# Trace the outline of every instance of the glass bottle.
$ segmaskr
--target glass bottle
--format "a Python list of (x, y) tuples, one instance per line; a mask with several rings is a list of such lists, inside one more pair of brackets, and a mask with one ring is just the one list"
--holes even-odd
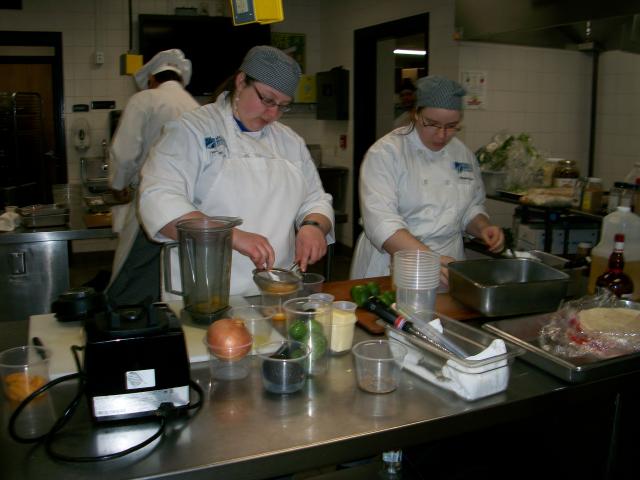
[(614, 237), (614, 248), (609, 258), (608, 268), (606, 272), (599, 276), (596, 281), (596, 287), (601, 288), (606, 288), (618, 297), (625, 299), (631, 299), (633, 291), (633, 283), (630, 277), (623, 272), (624, 266), (624, 234), (620, 233), (616, 233)]
[(593, 177), (589, 177), (583, 190), (581, 201), (581, 210), (592, 213), (598, 213), (602, 207), (602, 203), (603, 187), (601, 178)]
[(574, 187), (579, 177), (579, 171), (576, 166), (576, 162), (573, 160), (560, 160), (554, 170), (553, 187)]

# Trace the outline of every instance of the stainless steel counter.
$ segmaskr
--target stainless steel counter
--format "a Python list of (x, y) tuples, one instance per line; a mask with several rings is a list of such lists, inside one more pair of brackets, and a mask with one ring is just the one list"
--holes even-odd
[[(139, 452), (118, 460), (86, 464), (61, 463), (50, 460), (41, 446), (17, 444), (8, 437), (6, 428), (10, 407), (5, 401), (2, 405), (2, 431), (0, 435), (0, 450), (3, 478), (38, 479), (43, 478), (78, 479), (104, 477), (112, 480), (135, 478), (226, 479), (263, 479), (329, 464), (350, 461), (371, 456), (391, 447), (405, 447), (452, 436), (459, 433), (521, 418), (535, 411), (557, 410), (562, 405), (588, 398), (596, 392), (617, 388), (618, 384), (630, 381), (620, 378), (578, 386), (569, 386), (537, 369), (517, 360), (513, 365), (510, 386), (506, 392), (474, 402), (466, 402), (405, 372), (398, 390), (390, 394), (378, 395), (362, 392), (356, 386), (352, 356), (347, 354), (331, 360), (328, 374), (308, 381), (303, 391), (292, 395), (274, 395), (266, 393), (262, 387), (258, 369), (255, 365), (247, 379), (229, 382), (211, 381), (207, 364), (193, 364), (192, 377), (205, 391), (205, 402), (201, 410), (190, 417), (172, 421), (164, 438)], [(122, 449), (154, 432), (153, 426), (106, 426), (88, 433), (90, 421), (84, 401), (69, 428), (82, 428), (82, 438), (72, 437), (56, 445), (69, 454), (86, 454), (90, 452), (72, 448), (79, 445), (81, 449), (95, 447), (101, 453)], [(75, 388), (72, 384), (54, 390), (49, 397), (59, 410)], [(24, 342), (25, 329), (10, 321), (12, 343)], [(356, 329), (356, 342), (368, 336), (363, 330)]]
[(49, 227), (31, 229), (20, 227), (14, 231), (10, 232), (0, 232), (0, 245), (9, 244), (18, 244), (35, 242), (79, 240), (103, 238), (115, 238), (117, 235), (109, 228), (87, 228), (82, 217), (86, 210), (81, 206), (77, 205), (71, 208), (70, 213), (70, 220), (67, 226)]
[(19, 319), (27, 319), (30, 315), (49, 312), (51, 303), (63, 292), (69, 288), (69, 241), (78, 240), (117, 237), (110, 228), (87, 228), (83, 220), (84, 208), (76, 206), (71, 208), (69, 224), (65, 226), (31, 229), (21, 227), (12, 232), (0, 232), (0, 303), (4, 307), (0, 311), (0, 322)]

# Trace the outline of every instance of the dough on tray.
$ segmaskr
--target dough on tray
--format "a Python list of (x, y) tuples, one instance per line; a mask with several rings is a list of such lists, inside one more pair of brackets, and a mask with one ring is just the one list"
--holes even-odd
[(580, 311), (578, 317), (581, 329), (584, 333), (620, 335), (640, 335), (640, 311), (627, 308), (593, 308)]

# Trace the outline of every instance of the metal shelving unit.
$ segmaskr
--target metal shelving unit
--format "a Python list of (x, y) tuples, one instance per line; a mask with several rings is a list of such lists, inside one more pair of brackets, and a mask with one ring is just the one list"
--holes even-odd
[(39, 93), (21, 92), (0, 92), (0, 207), (9, 204), (21, 206), (38, 203), (45, 203), (48, 196), (48, 184), (44, 174), (44, 150), (45, 146), (42, 101)]

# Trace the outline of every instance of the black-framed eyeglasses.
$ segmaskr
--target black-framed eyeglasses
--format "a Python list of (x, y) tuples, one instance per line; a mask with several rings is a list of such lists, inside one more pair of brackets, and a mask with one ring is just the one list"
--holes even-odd
[(420, 118), (422, 123), (423, 127), (427, 128), (431, 128), (439, 131), (443, 131), (445, 135), (450, 134), (454, 134), (458, 132), (462, 129), (462, 126), (457, 123), (443, 125), (437, 122), (425, 118), (421, 116)]
[(272, 108), (276, 107), (281, 113), (285, 113), (291, 110), (291, 104), (278, 104), (274, 99), (263, 96), (256, 87), (254, 83), (252, 86), (262, 104), (268, 108)]

